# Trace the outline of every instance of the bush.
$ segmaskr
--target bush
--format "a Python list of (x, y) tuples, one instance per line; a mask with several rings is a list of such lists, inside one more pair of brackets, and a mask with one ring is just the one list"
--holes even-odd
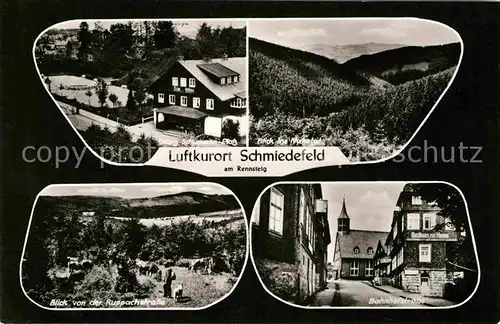
[(136, 289), (136, 297), (141, 298), (147, 297), (148, 296), (153, 292), (156, 287), (156, 283), (150, 278), (145, 278), (144, 280), (139, 283)]
[(114, 292), (114, 287), (116, 283), (116, 279), (110, 271), (101, 266), (94, 266), (90, 272), (86, 274), (84, 280), (79, 283), (75, 285), (74, 289), (75, 293), (73, 294), (72, 299), (76, 300), (80, 300), (101, 299), (111, 298), (115, 296)]

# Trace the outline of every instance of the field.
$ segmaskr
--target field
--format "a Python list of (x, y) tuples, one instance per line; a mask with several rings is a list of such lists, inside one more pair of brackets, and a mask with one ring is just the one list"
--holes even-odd
[[(217, 301), (230, 291), (240, 274), (246, 259), (247, 239), (246, 223), (242, 211), (233, 209), (213, 211), (231, 205), (238, 204), (232, 195), (210, 195), (192, 192), (146, 198), (129, 198), (90, 196), (42, 196), (38, 200), (29, 232), (21, 270), (23, 287), (30, 298), (42, 305), (49, 307), (89, 307), (88, 301), (95, 300), (108, 301), (112, 303), (101, 307), (144, 307), (144, 303), (152, 307), (174, 307), (172, 300), (163, 298), (162, 278), (157, 278), (154, 273), (149, 276), (144, 275), (144, 263), (148, 264), (148, 269), (154, 265), (163, 270), (167, 267), (172, 267), (176, 273), (177, 279), (173, 282), (173, 286), (183, 283), (185, 287), (184, 299), (178, 307), (202, 307)], [(202, 260), (204, 270), (211, 269), (211, 274), (190, 273), (187, 268), (193, 259)], [(205, 212), (193, 216), (175, 215), (167, 216), (171, 210), (186, 208)], [(54, 300), (65, 300), (65, 303), (54, 305)], [(150, 218), (153, 214), (165, 216)], [(153, 207), (153, 212), (146, 212)]]
[[(56, 75), (46, 77), (51, 80), (50, 87), (50, 92), (68, 99), (75, 99), (80, 103), (96, 108), (102, 107), (95, 92), (95, 88), (97, 83), (96, 81), (80, 77), (69, 75)], [(111, 108), (122, 107), (126, 105), (129, 91), (128, 89), (124, 89), (118, 86), (108, 85), (109, 94), (114, 94), (119, 98), (117, 99), (121, 104), (114, 105), (107, 97), (106, 102), (107, 106)], [(86, 94), (89, 89), (92, 93), (92, 96), (87, 96)]]

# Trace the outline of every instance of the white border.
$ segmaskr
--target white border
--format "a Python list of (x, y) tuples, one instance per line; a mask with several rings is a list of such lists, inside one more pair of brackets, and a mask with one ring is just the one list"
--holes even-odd
[[(212, 182), (173, 182), (169, 183), (105, 183), (107, 184), (96, 183), (86, 184), (88, 183), (74, 184), (52, 184), (47, 186), (40, 191), (34, 201), (28, 226), (22, 252), (19, 268), (19, 277), (21, 289), (26, 297), (28, 299), (34, 304), (41, 308), (52, 311), (97, 311), (136, 310), (149, 310), (153, 311), (168, 310), (176, 310), (184, 311), (203, 310), (218, 304), (231, 295), (239, 283), (245, 271), (250, 254), (249, 223), (243, 205), (235, 193), (228, 188), (220, 184)], [(24, 256), (29, 235), (34, 212), (38, 199), (48, 187), (66, 187), (111, 186), (139, 186), (137, 185), (162, 186), (169, 185), (173, 186), (186, 184), (215, 185), (223, 188), (233, 195), (240, 206), (243, 214), (243, 218), (246, 228), (246, 251), (244, 263), (238, 278), (229, 292), (224, 296), (208, 305), (200, 307), (148, 307), (150, 308), (141, 307), (105, 308), (106, 307), (94, 308), (52, 308), (41, 305), (32, 299), (26, 292), (23, 286), (22, 275), (22, 268)]]
[[(262, 196), (268, 189), (278, 185), (309, 184), (330, 184), (334, 185), (339, 184), (347, 184), (351, 185), (362, 184), (381, 184), (386, 183), (390, 184), (399, 183), (405, 184), (414, 183), (418, 184), (433, 183), (439, 183), (449, 185), (458, 191), (463, 199), (468, 219), (469, 226), (478, 269), (478, 276), (476, 285), (473, 291), (469, 297), (460, 303), (452, 306), (420, 307), (412, 307), (404, 306), (400, 307), (380, 306), (304, 306), (295, 304), (285, 300), (273, 294), (264, 284), (258, 270), (252, 253), (250, 253), (253, 266), (259, 280), (262, 286), (267, 292), (270, 295), (276, 299), (284, 303), (297, 308), (313, 310), (314, 309), (330, 310), (331, 309), (369, 309), (373, 310), (382, 309), (390, 309), (394, 310), (403, 309), (415, 309), (436, 310), (457, 308), (464, 304), (471, 299), (478, 289), (481, 277), (481, 273), (479, 259), (467, 202), (463, 192), (455, 185), (445, 181), (358, 181), (342, 181), (338, 182), (332, 181), (318, 181), (314, 182), (300, 181), (280, 181), (267, 186), (258, 197), (258, 202)], [(250, 220), (250, 250), (252, 250), (252, 239), (253, 225), (252, 227), (253, 216), (256, 205), (255, 202)]]
[[(45, 85), (36, 61), (35, 49), (39, 38), (49, 30), (63, 24), (70, 22), (85, 22), (89, 23), (96, 22), (104, 22), (143, 21), (159, 21), (163, 20), (176, 21), (208, 21), (212, 22), (223, 21), (245, 21), (247, 29), (247, 80), (249, 80), (248, 70), (249, 50), (248, 46), (249, 42), (249, 28), (251, 21), (259, 20), (264, 21), (275, 20), (311, 20), (315, 21), (322, 20), (370, 20), (374, 21), (381, 20), (385, 21), (404, 20), (417, 20), (437, 24), (454, 32), (460, 42), (461, 47), (461, 51), (458, 63), (453, 75), (449, 81), (447, 86), (411, 137), (401, 149), (389, 157), (380, 160), (334, 164), (329, 166), (376, 164), (396, 158), (407, 147), (418, 133), (451, 86), (455, 79), (461, 65), (464, 53), (464, 44), (460, 35), (457, 31), (445, 24), (437, 21), (427, 19), (411, 17), (360, 17), (338, 18), (326, 17), (320, 18), (316, 17), (312, 18), (302, 18), (298, 17), (296, 18), (209, 18), (205, 19), (201, 18), (149, 19), (77, 19), (60, 22), (47, 28), (38, 35), (33, 44), (33, 58), (35, 67), (43, 86), (63, 115), (87, 148), (91, 152), (99, 159), (107, 164), (117, 166), (144, 166), (148, 163), (120, 163), (107, 160), (100, 156), (90, 147), (62, 109), (58, 104)], [(163, 167), (186, 171), (197, 174), (201, 174), (190, 169), (185, 169), (174, 164), (161, 166)], [(250, 93), (247, 94), (247, 116), (249, 116), (250, 102)], [(247, 148), (249, 143), (250, 133), (250, 122), (248, 119), (247, 142)], [(317, 169), (312, 166), (303, 168), (301, 171)], [(244, 149), (240, 147), (233, 148), (238, 151)], [(271, 177), (275, 175), (262, 175), (265, 177)], [(247, 92), (249, 92), (249, 85), (247, 81)], [(202, 175), (211, 177), (206, 173), (201, 173)], [(258, 148), (258, 146), (251, 148)]]

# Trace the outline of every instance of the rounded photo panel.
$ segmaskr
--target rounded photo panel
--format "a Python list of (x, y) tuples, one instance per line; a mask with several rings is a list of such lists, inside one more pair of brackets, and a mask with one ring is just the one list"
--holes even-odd
[(458, 307), (470, 299), (477, 289), (480, 279), (480, 269), (474, 237), (466, 201), (461, 191), (453, 185), (445, 182), (323, 182), (319, 183), (293, 182), (280, 182), (268, 187), (260, 196), (254, 208), (251, 223), (251, 250), (252, 260), (260, 281), (266, 291), (275, 298), (292, 306), (308, 309), (341, 308), (402, 308), (445, 309)]
[(240, 280), (248, 256), (247, 241), (248, 226), (242, 205), (238, 199), (229, 189), (214, 183), (156, 183), (152, 184), (76, 184), (50, 185), (41, 191), (34, 204), (20, 264), (20, 280), (23, 291), (28, 299), (42, 308), (52, 310), (113, 310), (136, 309), (194, 310), (205, 309), (221, 301), (231, 294)]
[(33, 55), (43, 85), (72, 127), (95, 155), (110, 164), (162, 166), (212, 176), (283, 176), (308, 169), (336, 165), (375, 163), (394, 158), (407, 146), (441, 100), (454, 80), (462, 59), (464, 47), (460, 35), (452, 28), (439, 22), (417, 18), (354, 18), (269, 18), (130, 20), (71, 20), (51, 26), (41, 33), (34, 44)]

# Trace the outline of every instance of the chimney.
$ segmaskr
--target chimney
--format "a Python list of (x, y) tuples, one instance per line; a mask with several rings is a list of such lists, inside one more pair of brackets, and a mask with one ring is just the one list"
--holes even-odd
[(228, 56), (225, 52), (222, 56), (223, 60), (227, 60), (228, 58)]
[(177, 57), (177, 60), (180, 61), (184, 59), (184, 56), (181, 55)]

